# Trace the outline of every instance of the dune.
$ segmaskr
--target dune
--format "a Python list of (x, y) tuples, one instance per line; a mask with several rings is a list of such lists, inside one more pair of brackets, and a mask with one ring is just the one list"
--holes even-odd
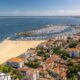
[(13, 57), (16, 57), (22, 54), (28, 50), (30, 48), (34, 48), (39, 44), (45, 41), (46, 40), (32, 40), (26, 41), (22, 41), (18, 40), (20, 41), (10, 40), (5, 40), (1, 43), (0, 44), (0, 64), (4, 63), (5, 62), (9, 59)]

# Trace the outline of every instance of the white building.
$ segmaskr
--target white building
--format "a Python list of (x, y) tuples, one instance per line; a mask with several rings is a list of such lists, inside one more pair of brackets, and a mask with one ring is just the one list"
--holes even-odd
[(67, 35), (58, 35), (60, 36), (56, 36), (55, 39), (56, 40), (62, 40), (66, 41), (67, 39)]
[(80, 80), (80, 72), (78, 72), (77, 76), (78, 76), (77, 80)]
[(0, 80), (11, 80), (11, 79), (10, 75), (4, 73), (0, 73)]

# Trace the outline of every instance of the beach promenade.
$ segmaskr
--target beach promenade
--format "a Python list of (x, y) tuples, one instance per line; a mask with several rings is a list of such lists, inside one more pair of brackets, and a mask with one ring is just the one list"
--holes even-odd
[(16, 57), (27, 51), (29, 48), (34, 48), (39, 44), (42, 42), (44, 42), (44, 40), (35, 40), (23, 41), (19, 40), (19, 41), (5, 40), (1, 43), (0, 44), (0, 64), (4, 63), (5, 61), (6, 63), (6, 60), (12, 57)]

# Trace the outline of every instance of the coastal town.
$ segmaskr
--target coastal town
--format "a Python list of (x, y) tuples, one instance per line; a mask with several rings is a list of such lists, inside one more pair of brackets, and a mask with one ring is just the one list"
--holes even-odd
[(80, 80), (80, 0), (0, 0), (0, 80)]
[(76, 34), (74, 34), (70, 36), (65, 35), (61, 35), (57, 36), (56, 37), (45, 41), (39, 44), (34, 48), (31, 48), (29, 49), (24, 53), (16, 57), (13, 57), (9, 59), (1, 65), (0, 66), (0, 80), (79, 80), (80, 78), (80, 33)]

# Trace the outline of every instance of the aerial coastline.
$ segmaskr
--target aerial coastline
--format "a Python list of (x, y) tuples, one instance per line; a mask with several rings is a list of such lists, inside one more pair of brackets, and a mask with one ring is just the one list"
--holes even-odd
[[(39, 45), (40, 43), (44, 42), (50, 39), (55, 39), (55, 37), (58, 37), (58, 36), (66, 36), (67, 37), (67, 36), (70, 36), (77, 33), (80, 32), (79, 26), (76, 26), (78, 29), (75, 30), (74, 26), (73, 28), (69, 26), (66, 26), (66, 28), (65, 28), (65, 26), (62, 25), (55, 25), (55, 27), (53, 25), (48, 25), (47, 28), (43, 28), (38, 30), (30, 31), (31, 32), (32, 36), (27, 35), (27, 37), (23, 36), (22, 35), (26, 35), (27, 34), (27, 32), (24, 32), (22, 33), (22, 32), (21, 33), (17, 34), (17, 37), (18, 35), (21, 35), (20, 38), (17, 38), (16, 39), (14, 37), (9, 37), (2, 41), (0, 44), (0, 52), (2, 52), (0, 54), (1, 57), (0, 57), (0, 64), (4, 63), (4, 62), (6, 62), (7, 59), (11, 58), (11, 57), (16, 57), (26, 52), (27, 50), (31, 48), (35, 48), (36, 46)], [(62, 29), (60, 29), (56, 32), (57, 34), (55, 35), (55, 34), (52, 34), (52, 36), (50, 36), (51, 34), (49, 35), (47, 33), (54, 33), (54, 31), (56, 31), (58, 29), (56, 28), (56, 30), (55, 30), (55, 27), (60, 27), (61, 28), (62, 27)], [(46, 36), (44, 37), (42, 36), (41, 38), (39, 35), (38, 35), (38, 37), (33, 36), (33, 35), (35, 35), (35, 34), (43, 34), (46, 35), (47, 34), (47, 36), (50, 36), (50, 38), (48, 37), (46, 38)], [(66, 28), (72, 28), (72, 31), (71, 31), (70, 32), (68, 31), (68, 32), (66, 32), (64, 31), (64, 33), (57, 33), (62, 31), (65, 30)], [(48, 28), (49, 28), (49, 30), (51, 30), (51, 31), (48, 31)], [(32, 34), (34, 32), (34, 34)], [(47, 32), (46, 29), (47, 29)], [(51, 28), (51, 29), (50, 29)], [(53, 29), (53, 30), (52, 30)], [(45, 30), (45, 31), (44, 30)], [(52, 32), (51, 32), (52, 31)], [(45, 33), (45, 34), (44, 33)], [(28, 36), (29, 36), (29, 37)], [(13, 38), (13, 39), (12, 39)]]
[(80, 80), (80, 0), (0, 0), (0, 80)]
[[(2, 69), (2, 72), (6, 71), (8, 68), (7, 74), (8, 72), (8, 76), (9, 74), (11, 79), (11, 77), (15, 80), (18, 78), (20, 80), (20, 79), (24, 80), (26, 79), (30, 80), (32, 77), (32, 80), (34, 79), (39, 80), (37, 79), (42, 80), (46, 79), (49, 80), (54, 80), (58, 79), (62, 80), (61, 79), (65, 80), (73, 78), (73, 76), (75, 76), (75, 80), (77, 80), (77, 74), (80, 68), (79, 67), (80, 63), (79, 65), (80, 59), (80, 52), (79, 54), (80, 48), (80, 33), (76, 34), (72, 34), (71, 36), (63, 35), (59, 35), (54, 38), (46, 40), (10, 40), (8, 39), (3, 41), (0, 45), (0, 52), (3, 54), (0, 54), (1, 58), (0, 56), (0, 63), (2, 66), (1, 65), (0, 69)], [(70, 67), (73, 67), (73, 69), (76, 69), (74, 64), (76, 64), (77, 67), (76, 74), (74, 70), (73, 74), (75, 75), (70, 75), (72, 70)], [(27, 76), (26, 74), (23, 74), (23, 72), (27, 72)], [(35, 73), (36, 77), (30, 76), (33, 75), (34, 75)], [(15, 72), (12, 72), (12, 70), (17, 72), (13, 73)], [(21, 76), (23, 77), (19, 77), (18, 74)], [(12, 74), (12, 75), (10, 74), (11, 72)], [(70, 77), (68, 75), (69, 73)], [(18, 77), (15, 78), (15, 77), (16, 76)], [(77, 65), (76, 63), (77, 61)], [(14, 75), (15, 73), (15, 75), (14, 77)], [(5, 64), (2, 64), (3, 63)], [(73, 65), (70, 65), (71, 64)]]

